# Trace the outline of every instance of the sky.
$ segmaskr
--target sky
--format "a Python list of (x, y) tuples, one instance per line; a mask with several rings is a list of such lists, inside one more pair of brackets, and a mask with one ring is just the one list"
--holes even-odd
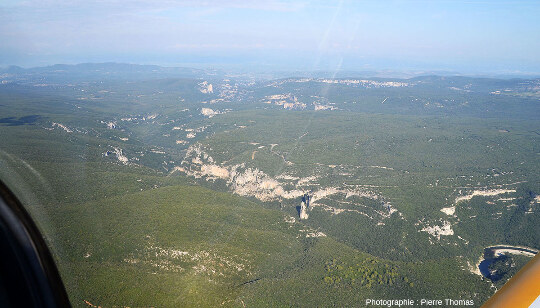
[(173, 66), (231, 66), (277, 69), (326, 70), (444, 70), (470, 73), (497, 72), (539, 73), (540, 66), (540, 1), (459, 1), (416, 0), (404, 1), (295, 1), (209, 0), (205, 1), (185, 0), (126, 0), (93, 1), (89, 0), (42, 0), (34, 1), (0, 0), (0, 66), (19, 65), (24, 67), (50, 65), (59, 63), (112, 62), (140, 63)]

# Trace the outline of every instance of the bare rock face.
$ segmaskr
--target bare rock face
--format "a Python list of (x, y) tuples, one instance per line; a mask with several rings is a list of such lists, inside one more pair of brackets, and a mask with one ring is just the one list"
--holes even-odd
[(300, 220), (307, 220), (309, 216), (308, 212), (307, 211), (307, 206), (305, 202), (303, 200), (300, 207), (300, 212), (299, 216)]
[(202, 108), (201, 110), (201, 114), (210, 118), (216, 115), (222, 113), (218, 111), (208, 108)]
[(201, 93), (208, 94), (213, 93), (213, 88), (212, 84), (211, 84), (206, 81), (204, 81), (198, 84), (199, 88), (199, 90)]

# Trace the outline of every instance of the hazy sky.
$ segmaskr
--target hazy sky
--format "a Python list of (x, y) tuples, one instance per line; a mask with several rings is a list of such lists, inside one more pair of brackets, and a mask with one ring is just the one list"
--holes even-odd
[(130, 1), (46, 0), (32, 1), (0, 0), (0, 67), (12, 64), (30, 66), (60, 63), (105, 62), (109, 61), (138, 63), (211, 65), (225, 64), (257, 65), (264, 67), (312, 69), (445, 69), (463, 71), (519, 71), (540, 72), (540, 1), (435, 1), (278, 1), (210, 0), (206, 1), (138, 0)]

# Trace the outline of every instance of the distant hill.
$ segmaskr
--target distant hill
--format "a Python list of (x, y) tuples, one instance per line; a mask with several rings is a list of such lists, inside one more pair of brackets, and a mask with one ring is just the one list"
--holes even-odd
[(144, 65), (121, 63), (84, 63), (75, 65), (59, 64), (50, 66), (29, 68), (25, 69), (17, 66), (11, 66), (4, 69), (0, 69), (0, 74), (5, 74), (12, 75), (19, 81), (27, 81), (34, 82), (39, 80), (50, 82), (63, 82), (68, 81), (75, 82), (79, 81), (112, 80), (142, 80), (158, 78), (201, 78), (221, 75), (219, 71), (179, 67), (163, 67), (155, 65)]

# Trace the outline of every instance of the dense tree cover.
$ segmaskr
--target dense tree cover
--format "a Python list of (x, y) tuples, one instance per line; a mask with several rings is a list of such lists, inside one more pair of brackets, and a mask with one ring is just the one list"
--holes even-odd
[(358, 284), (362, 286), (370, 287), (374, 284), (385, 284), (392, 285), (399, 282), (409, 283), (409, 286), (413, 287), (414, 283), (409, 281), (407, 277), (400, 276), (396, 267), (386, 263), (382, 264), (378, 261), (374, 259), (365, 259), (359, 260), (356, 258), (352, 261), (356, 261), (360, 263), (350, 265), (340, 262), (335, 259), (328, 261), (325, 267), (328, 275), (324, 277), (324, 282), (331, 284), (338, 284), (342, 283), (354, 285)]
[(489, 275), (488, 279), (493, 282), (496, 287), (500, 288), (524, 266), (530, 259), (529, 257), (520, 255), (502, 255), (497, 257), (488, 265)]

